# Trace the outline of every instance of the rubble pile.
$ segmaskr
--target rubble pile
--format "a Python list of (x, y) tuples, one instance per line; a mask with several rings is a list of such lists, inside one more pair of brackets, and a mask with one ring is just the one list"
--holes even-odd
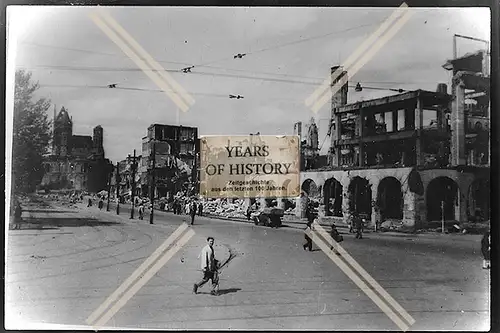
[(225, 199), (217, 199), (211, 200), (202, 201), (203, 205), (203, 211), (209, 214), (218, 216), (232, 218), (230, 217), (242, 218), (246, 218), (246, 208), (245, 200), (238, 199), (233, 202), (235, 203), (230, 203)]

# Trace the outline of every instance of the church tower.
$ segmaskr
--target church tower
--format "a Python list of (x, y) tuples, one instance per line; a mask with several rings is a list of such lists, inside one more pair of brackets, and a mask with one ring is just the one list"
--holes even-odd
[(54, 154), (60, 156), (67, 156), (71, 155), (71, 146), (72, 130), (73, 124), (71, 119), (66, 109), (63, 106), (54, 121), (54, 129), (53, 140)]
[(104, 158), (103, 137), (103, 128), (99, 125), (93, 129), (93, 147), (94, 153), (97, 157)]

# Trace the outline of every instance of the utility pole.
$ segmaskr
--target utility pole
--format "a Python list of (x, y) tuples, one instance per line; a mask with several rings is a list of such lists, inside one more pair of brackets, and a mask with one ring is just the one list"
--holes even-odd
[(442, 217), (442, 232), (444, 235), (445, 231), (445, 218), (444, 203), (444, 199), (441, 203)]
[[(132, 187), (131, 191), (132, 207), (131, 212), (130, 219), (134, 219), (135, 199), (135, 177), (137, 166), (137, 164), (136, 159), (137, 159), (136, 155), (136, 151), (134, 148), (134, 155), (133, 155), (131, 167), (132, 171)], [(131, 158), (130, 154), (129, 156), (128, 154), (129, 159)]]
[(115, 180), (116, 184), (116, 195), (117, 203), (116, 210), (116, 214), (119, 215), (119, 211), (120, 207), (119, 208), (120, 202), (120, 198), (119, 193), (120, 193), (119, 189), (120, 183), (119, 166), (119, 162), (117, 162), (116, 167), (116, 176)]
[(154, 205), (155, 187), (156, 189), (155, 182), (155, 154), (156, 156), (155, 147), (155, 143), (156, 142), (152, 141), (152, 148), (151, 165), (150, 170), (151, 174), (150, 199), (151, 208), (150, 215), (150, 224), (153, 224), (154, 214)]
[(110, 201), (111, 183), (112, 174), (113, 170), (113, 164), (108, 164), (108, 168), (107, 166), (108, 172), (108, 189), (107, 200), (107, 204), (106, 211), (109, 211)]

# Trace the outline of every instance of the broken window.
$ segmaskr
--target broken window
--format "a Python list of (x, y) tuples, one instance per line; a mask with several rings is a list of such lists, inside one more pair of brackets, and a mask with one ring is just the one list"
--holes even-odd
[(400, 131), (405, 130), (405, 110), (403, 109), (399, 110), (398, 109), (397, 116), (397, 131)]
[(413, 130), (415, 129), (416, 121), (416, 117), (415, 115), (416, 113), (414, 108), (409, 108), (405, 110), (405, 129), (408, 130)]
[(393, 113), (391, 112), (385, 112), (385, 120), (386, 132), (392, 132), (394, 131), (393, 126)]
[(357, 115), (352, 113), (345, 113), (341, 115), (341, 122), (340, 126), (341, 134), (341, 138), (342, 140), (346, 140), (354, 138), (356, 134), (356, 123)]
[(341, 156), (341, 166), (354, 166), (355, 164), (355, 152), (352, 146), (343, 145), (340, 150)]
[(438, 118), (437, 120), (438, 112), (435, 110), (425, 110), (424, 108), (423, 113), (423, 128), (426, 129), (434, 129), (438, 127)]

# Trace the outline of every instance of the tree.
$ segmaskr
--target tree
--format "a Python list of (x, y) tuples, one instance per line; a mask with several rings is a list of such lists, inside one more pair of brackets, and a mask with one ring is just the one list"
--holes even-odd
[(38, 184), (40, 183), (44, 172), (42, 163), (44, 154), (46, 155), (50, 140), (50, 123), (47, 112), (51, 104), (49, 100), (41, 98), (34, 102), (34, 94), (39, 87), (38, 83), (33, 83), (31, 78), (32, 74), (23, 70), (17, 70), (15, 76), (15, 91), (14, 102), (13, 125), (12, 185), (13, 193), (26, 193), (33, 192)]

